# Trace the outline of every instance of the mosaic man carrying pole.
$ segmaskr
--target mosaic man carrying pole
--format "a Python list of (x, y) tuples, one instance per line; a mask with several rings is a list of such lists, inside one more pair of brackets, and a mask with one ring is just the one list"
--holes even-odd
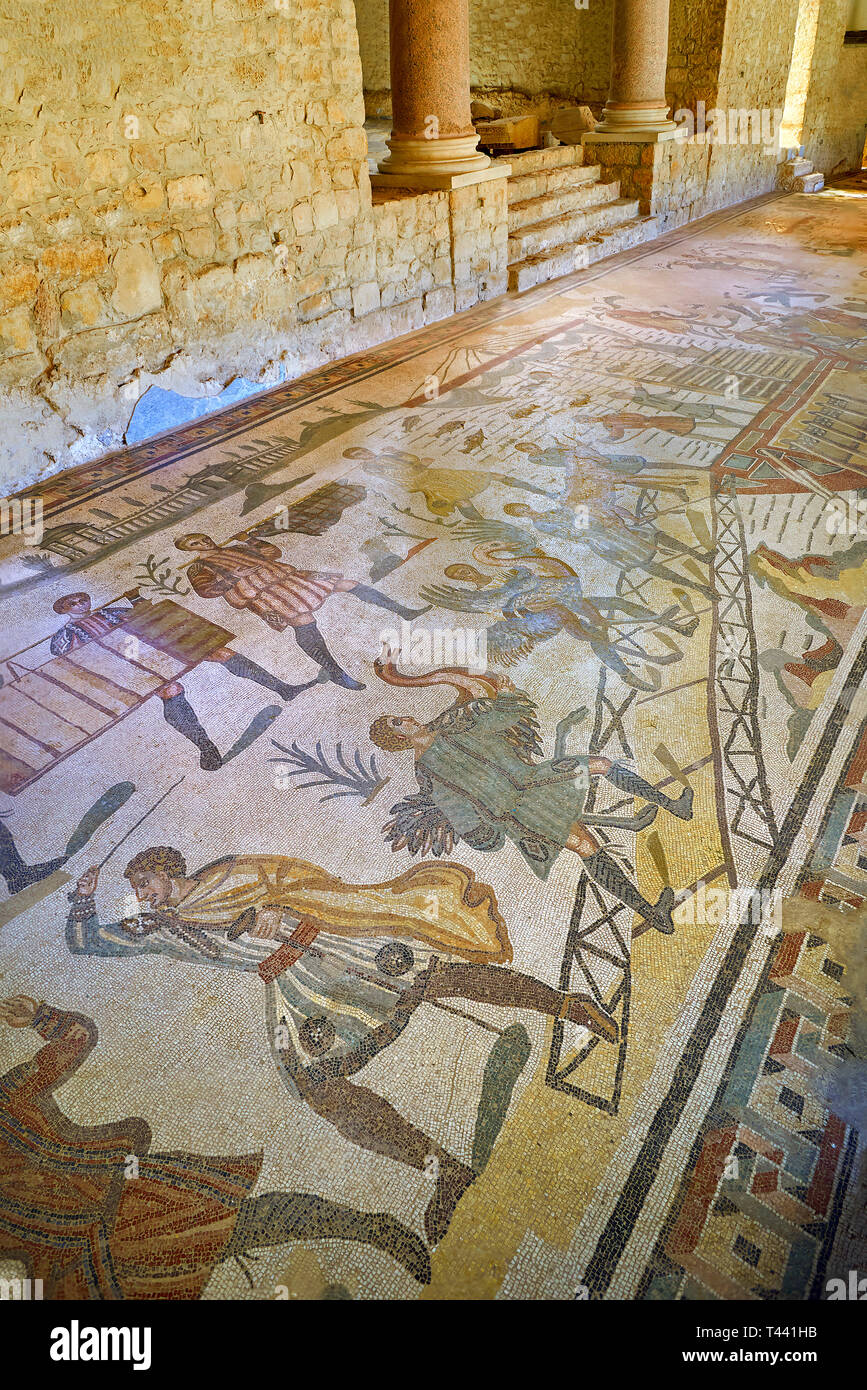
[[(94, 609), (90, 595), (83, 591), (65, 595), (55, 601), (52, 609), (66, 619), (64, 626), (54, 633), (49, 643), (52, 657), (65, 657), (90, 644), (98, 644), (121, 628), (128, 640), (111, 648), (115, 657), (126, 663), (132, 673), (139, 664), (139, 642), (151, 643), (178, 656), (183, 662), (195, 665), (204, 660), (221, 666), (226, 672), (272, 691), (287, 703), (318, 682), (290, 684), (278, 679), (244, 654), (234, 651), (224, 643), (232, 635), (172, 601), (157, 605), (142, 597), (136, 588), (120, 596), (129, 604), (129, 608), (113, 602)], [(189, 701), (182, 681), (172, 678), (154, 691), (162, 703), (165, 722), (198, 748), (202, 770), (215, 771), (222, 767), (223, 759)]]

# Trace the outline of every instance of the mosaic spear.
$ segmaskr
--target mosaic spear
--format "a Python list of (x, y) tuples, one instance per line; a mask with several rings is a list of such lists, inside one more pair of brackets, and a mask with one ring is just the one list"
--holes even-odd
[(171, 786), (139, 819), (121, 838), (110, 850), (97, 867), (101, 870), (102, 868), (131, 834), (158, 808), (185, 778), (183, 776)]

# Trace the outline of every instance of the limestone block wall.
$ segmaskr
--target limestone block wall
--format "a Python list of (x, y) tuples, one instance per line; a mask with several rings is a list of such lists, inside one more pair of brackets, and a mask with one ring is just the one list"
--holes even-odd
[[(728, 0), (717, 105), (724, 108), (767, 108), (789, 112), (797, 87), (805, 85), (806, 92), (796, 104), (804, 108), (802, 140), (806, 156), (827, 176), (835, 167), (858, 168), (867, 124), (867, 52), (843, 45), (849, 0), (777, 0), (774, 10), (775, 23), (756, 25), (753, 0)], [(708, 197), (713, 206), (725, 206), (739, 198), (747, 198), (778, 186), (774, 160), (750, 145), (715, 147), (709, 167)], [(816, 33), (806, 65), (797, 50), (798, 19), (807, 20)], [(802, 65), (810, 72), (805, 84), (801, 73)], [(793, 61), (796, 69), (791, 85), (788, 80)]]
[[(455, 311), (450, 247), (451, 235), (448, 192), (432, 192), (419, 195), (394, 191), (381, 204), (375, 194), (374, 220), (375, 228), (375, 262), (372, 269), (379, 291), (379, 305), (385, 309), (401, 304), (411, 304), (413, 316), (423, 323), (425, 307), (431, 310), (445, 308), (446, 314)], [(432, 312), (432, 317), (441, 317), (442, 313)]]
[(374, 194), (375, 255), (371, 263), (378, 287), (373, 306), (390, 315), (390, 332), (406, 331), (463, 310), (506, 291), (508, 231), (506, 177), (455, 190), (413, 194), (393, 190)]
[(799, 0), (797, 18), (786, 89), (784, 120), (785, 138), (788, 146), (800, 145), (807, 98), (813, 75), (814, 59), (818, 56), (816, 52), (822, 6), (821, 0)]
[[(452, 210), (428, 213), (432, 199), (421, 198), (418, 213), (407, 212), (405, 244), (416, 243), (399, 268), (387, 261), (401, 244), (381, 235), (389, 214), (373, 207), (368, 171), (360, 60), (352, 0), (97, 0), (72, 8), (62, 0), (0, 1), (0, 494), (120, 446), (138, 398), (154, 383), (187, 396), (215, 395), (239, 375), (266, 386), (443, 314), (465, 265), (451, 254)], [(459, 281), (462, 301), (486, 295), (490, 270), (480, 268)], [(477, 238), (484, 263), (490, 234), (480, 229)]]
[(608, 92), (611, 46), (612, 0), (590, 0), (586, 9), (577, 8), (573, 0), (470, 0), (470, 45), (472, 85), (482, 89), (512, 89), (531, 95), (546, 93), (589, 101), (604, 100)]
[(450, 194), (450, 207), (452, 222), (452, 247), (455, 308), (458, 312), (479, 301), (489, 299), (506, 292), (508, 276), (507, 261), (508, 224), (507, 181), (503, 178), (459, 189)]
[[(738, 110), (783, 111), (798, 14), (799, 0), (776, 0), (772, 12), (759, 21), (753, 0), (728, 0), (716, 105), (725, 111)], [(707, 188), (708, 211), (735, 203), (774, 189), (778, 181), (779, 152), (754, 143), (713, 144), (709, 160)]]
[(685, 107), (693, 109), (698, 100), (704, 100), (708, 109), (715, 107), (722, 50), (726, 11), (726, 0), (710, 0), (699, 6), (692, 0), (671, 0), (669, 14), (669, 45), (666, 81), (666, 92), (672, 111)]
[(621, 196), (639, 199), (641, 214), (657, 216), (660, 233), (681, 226), (711, 210), (707, 204), (708, 166), (712, 150), (694, 141), (678, 141), (656, 143), (616, 142), (592, 145), (592, 159), (602, 164), (604, 180), (619, 179)]
[[(751, 0), (711, 0), (699, 7), (693, 0), (671, 0), (668, 66), (666, 90), (672, 110), (695, 107), (700, 98), (707, 107), (784, 109), (788, 118), (793, 112), (804, 120), (800, 140), (807, 156), (826, 176), (836, 169), (858, 168), (867, 128), (867, 46), (843, 44), (844, 32), (851, 26), (852, 0), (778, 0), (759, 14)], [(748, 148), (737, 153), (719, 148), (709, 163), (709, 200), (722, 207), (733, 193), (746, 197), (774, 186), (774, 174), (770, 164)]]

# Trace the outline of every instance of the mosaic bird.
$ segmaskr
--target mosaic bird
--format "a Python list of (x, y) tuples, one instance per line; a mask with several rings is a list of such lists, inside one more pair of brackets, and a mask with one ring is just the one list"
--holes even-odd
[[(472, 590), (446, 585), (426, 585), (419, 591), (424, 601), (452, 611), (502, 614), (485, 632), (489, 657), (505, 666), (512, 666), (542, 643), (564, 632), (577, 641), (585, 641), (598, 658), (632, 688), (651, 691), (660, 688), (656, 671), (645, 681), (630, 669), (620, 650), (625, 640), (616, 634), (596, 603), (584, 597), (580, 579), (566, 563), (540, 553), (503, 557), (496, 546), (476, 546), (473, 557), (490, 568), (508, 566), (510, 571), (504, 582), (493, 587), (494, 580), (468, 565), (450, 566), (451, 576), (465, 579), (475, 586)], [(610, 608), (634, 609), (633, 618), (655, 621), (665, 626), (679, 610), (674, 605), (658, 618), (648, 610), (616, 599), (599, 601)], [(633, 642), (629, 654), (655, 665), (667, 664), (683, 655), (678, 649), (653, 658)], [(698, 624), (693, 619), (691, 630)]]
[[(703, 580), (710, 554), (695, 550), (641, 519), (629, 518), (620, 508), (594, 500), (579, 501), (582, 495), (578, 484), (558, 500), (561, 505), (541, 513), (522, 503), (506, 503), (503, 508), (507, 515), (527, 518), (529, 526), (521, 527), (504, 520), (487, 518), (471, 505), (461, 508), (464, 520), (452, 528), (449, 535), (456, 541), (491, 542), (503, 545), (514, 553), (537, 551), (540, 536), (586, 546), (605, 561), (624, 571), (638, 568), (677, 587), (687, 587), (710, 599), (716, 598), (715, 590)], [(658, 551), (668, 552), (674, 557), (683, 557), (684, 565), (696, 577), (689, 577), (656, 558)], [(584, 520), (579, 520), (578, 505), (585, 508)]]

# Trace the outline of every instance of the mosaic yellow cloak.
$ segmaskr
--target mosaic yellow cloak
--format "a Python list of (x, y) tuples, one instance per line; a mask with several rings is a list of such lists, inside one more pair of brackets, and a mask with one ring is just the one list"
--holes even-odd
[(352, 938), (385, 936), (411, 938), (439, 950), (471, 960), (502, 962), (512, 959), (512, 949), (493, 889), (477, 881), (472, 871), (454, 863), (420, 864), (394, 879), (372, 884), (349, 884), (308, 861), (275, 855), (247, 855), (220, 859), (193, 874), (198, 884), (179, 904), (180, 919), (200, 925), (231, 925), (246, 909), (276, 906), (333, 934)]

